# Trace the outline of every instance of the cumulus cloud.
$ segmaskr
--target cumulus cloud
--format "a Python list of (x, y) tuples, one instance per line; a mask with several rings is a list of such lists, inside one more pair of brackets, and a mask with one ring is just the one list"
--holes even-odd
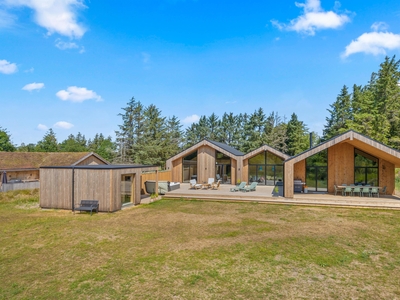
[[(271, 23), (276, 27), (281, 30), (295, 31), (301, 33), (311, 35), (315, 35), (316, 30), (331, 29), (336, 29), (348, 22), (350, 22), (350, 17), (346, 14), (340, 14), (333, 11), (324, 11), (321, 7), (320, 0), (306, 0), (306, 3), (299, 3), (295, 2), (297, 7), (303, 8), (303, 14), (296, 18), (290, 21), (289, 24), (280, 23), (279, 21), (275, 20), (271, 20)], [(340, 5), (337, 2), (335, 6)]]
[(60, 49), (62, 50), (78, 48), (80, 47), (75, 43), (73, 42), (65, 42), (59, 39), (58, 38), (55, 42), (55, 46)]
[(40, 130), (41, 130), (45, 131), (49, 129), (48, 128), (47, 126), (42, 124), (38, 124), (37, 128)]
[(85, 88), (84, 87), (70, 86), (65, 90), (61, 90), (55, 94), (57, 97), (64, 101), (81, 102), (93, 99), (97, 101), (102, 101), (102, 98), (93, 91)]
[[(345, 58), (353, 54), (358, 53), (362, 53), (375, 55), (385, 55), (387, 50), (400, 49), (400, 34), (396, 34), (386, 31), (388, 27), (386, 23), (380, 22), (376, 22), (371, 26), (372, 32), (364, 33), (355, 40), (353, 40), (350, 44), (346, 46), (344, 53), (342, 53), (342, 58)], [(385, 31), (379, 31), (384, 29)]]
[(43, 88), (44, 88), (44, 83), (31, 83), (26, 85), (21, 89), (24, 90), (31, 91), (35, 90), (39, 90)]
[(6, 60), (0, 60), (0, 73), (6, 74), (10, 74), (14, 73), (18, 71), (17, 65), (15, 63), (11, 63)]
[(47, 29), (49, 36), (55, 33), (72, 38), (81, 38), (84, 34), (86, 30), (84, 26), (77, 21), (77, 14), (79, 10), (86, 7), (81, 0), (45, 0), (47, 1), (39, 0), (4, 0), (3, 3), (9, 6), (13, 6), (17, 7), (21, 6), (28, 7), (34, 11), (34, 17), (35, 21), (38, 25)]
[(184, 119), (183, 120), (182, 122), (185, 124), (191, 124), (199, 121), (200, 117), (198, 115), (194, 114), (190, 116), (188, 116)]
[(74, 125), (68, 122), (62, 121), (58, 121), (60, 122), (56, 122), (53, 126), (56, 128), (63, 129), (69, 129), (73, 127), (74, 127)]

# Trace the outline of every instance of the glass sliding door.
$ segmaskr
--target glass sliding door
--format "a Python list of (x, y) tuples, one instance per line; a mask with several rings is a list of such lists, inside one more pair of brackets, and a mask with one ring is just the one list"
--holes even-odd
[(134, 203), (134, 189), (133, 180), (135, 175), (121, 175), (121, 204), (124, 205), (130, 203)]
[(274, 186), (277, 181), (283, 181), (283, 159), (267, 151), (266, 151), (249, 159), (249, 182), (257, 182), (262, 185)]
[(328, 173), (327, 150), (324, 150), (306, 159), (306, 183), (309, 191), (322, 192), (327, 192), (328, 182)]
[(197, 151), (196, 151), (192, 153), (183, 158), (183, 165), (182, 172), (183, 172), (182, 179), (183, 177), (183, 182), (188, 182), (193, 179), (197, 179)]

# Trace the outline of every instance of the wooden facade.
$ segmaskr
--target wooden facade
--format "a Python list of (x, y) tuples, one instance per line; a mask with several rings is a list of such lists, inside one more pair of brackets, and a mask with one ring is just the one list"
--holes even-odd
[[(154, 166), (130, 165), (125, 166), (117, 165), (87, 165), (71, 167), (69, 166), (63, 167), (40, 167), (40, 207), (45, 208), (72, 209), (78, 205), (81, 200), (99, 200), (99, 210), (105, 212), (113, 212), (121, 209), (122, 205), (121, 199), (121, 195), (124, 189), (128, 188), (131, 195), (131, 202), (134, 204), (140, 204), (141, 186), (141, 176), (142, 172), (155, 171), (159, 168)], [(127, 182), (122, 181), (123, 176), (128, 176), (132, 179), (128, 182), (129, 187), (125, 186)]]
[(301, 179), (304, 183), (306, 176), (306, 159), (311, 156), (327, 149), (328, 159), (328, 174), (327, 178), (328, 184), (328, 193), (334, 193), (334, 185), (350, 184), (355, 182), (354, 174), (355, 170), (354, 159), (355, 148), (379, 159), (378, 168), (379, 187), (387, 186), (387, 194), (394, 194), (395, 186), (395, 168), (400, 166), (400, 152), (380, 143), (353, 131), (347, 132), (285, 161), (284, 166), (284, 196), (290, 198), (294, 197), (294, 192), (293, 179)]
[(222, 153), (230, 158), (231, 174), (231, 183), (235, 184), (238, 177), (238, 170), (240, 169), (241, 161), (241, 157), (234, 154), (208, 140), (203, 140), (195, 145), (168, 159), (166, 163), (166, 169), (171, 171), (171, 181), (178, 182), (183, 182), (183, 158), (197, 151), (197, 182), (207, 182), (209, 178), (216, 178), (216, 151)]

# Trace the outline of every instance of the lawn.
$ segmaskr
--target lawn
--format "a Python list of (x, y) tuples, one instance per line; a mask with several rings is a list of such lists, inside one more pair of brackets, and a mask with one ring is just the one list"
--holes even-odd
[(0, 299), (266, 299), (310, 298), (327, 299), (400, 299), (400, 211), (297, 206), (244, 203), (163, 200), (114, 213), (82, 214), (59, 210), (39, 210), (37, 192), (0, 193)]

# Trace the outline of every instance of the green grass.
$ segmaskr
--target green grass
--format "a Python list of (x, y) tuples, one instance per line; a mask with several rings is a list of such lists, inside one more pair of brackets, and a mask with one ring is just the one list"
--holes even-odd
[(367, 299), (400, 298), (400, 211), (384, 210), (331, 208), (243, 203), (163, 200), (111, 214), (73, 214), (66, 210), (39, 210), (37, 192), (0, 193), (0, 299), (235, 299), (337, 298), (341, 299), (358, 298)]

